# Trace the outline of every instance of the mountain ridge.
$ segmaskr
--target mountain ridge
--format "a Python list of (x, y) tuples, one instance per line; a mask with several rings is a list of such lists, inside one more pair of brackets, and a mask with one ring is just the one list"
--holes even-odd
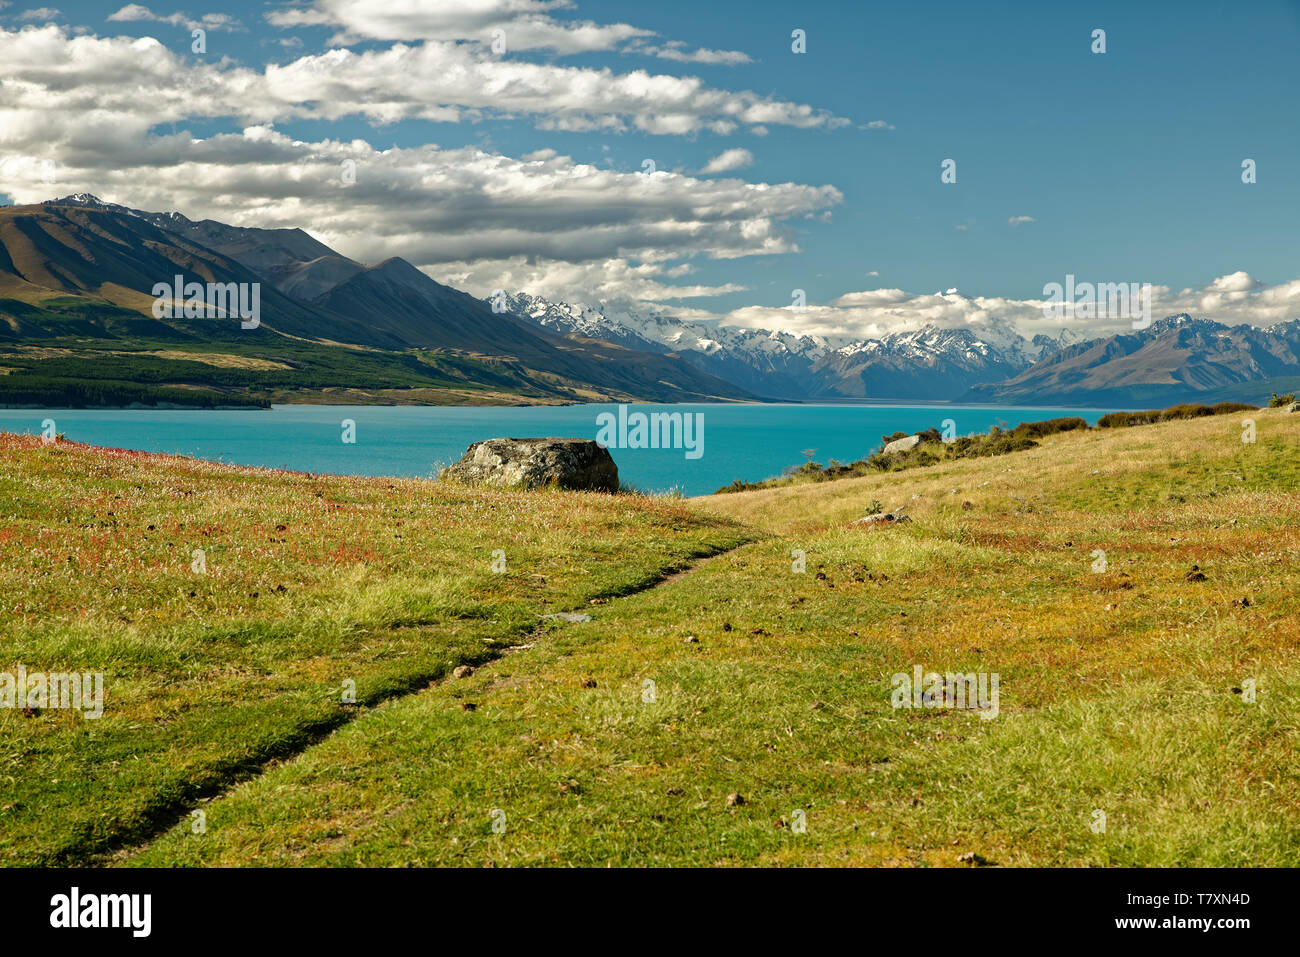
[[(454, 374), (498, 386), (513, 381), (523, 399), (667, 401), (771, 400), (786, 401), (946, 401), (1016, 405), (1139, 405), (1261, 392), (1270, 381), (1300, 376), (1300, 318), (1263, 328), (1182, 314), (1164, 317), (1145, 329), (1083, 339), (1069, 332), (1027, 337), (1000, 316), (953, 328), (932, 324), (868, 339), (731, 326), (677, 317), (648, 306), (615, 302), (573, 303), (517, 292), (506, 296), (505, 311), (435, 280), (399, 256), (368, 265), (341, 255), (300, 228), (244, 227), (121, 206), (84, 193), (29, 206), (0, 208), (0, 341), (69, 333), (147, 336), (194, 343), (211, 336), (214, 327), (156, 320), (145, 314), (153, 283), (181, 275), (200, 281), (265, 282), (266, 333), (327, 344), (463, 358)], [(54, 315), (39, 304), (52, 302), (65, 312), (96, 307), (98, 317)]]
[(1035, 401), (1089, 401), (1137, 392), (1147, 401), (1184, 401), (1217, 395), (1249, 383), (1260, 383), (1261, 389), (1273, 379), (1300, 375), (1300, 318), (1263, 328), (1244, 324), (1233, 326), (1183, 313), (1161, 318), (1147, 329), (1090, 340), (1065, 348), (1004, 382), (973, 388), (962, 398), (966, 401), (1018, 402), (1032, 396)]
[(520, 293), (506, 295), (506, 305), (514, 314), (563, 335), (603, 338), (640, 348), (671, 351), (702, 369), (777, 398), (800, 400), (870, 398), (951, 399), (982, 381), (1006, 379), (1023, 371), (1038, 358), (1074, 342), (1071, 334), (1024, 339), (1008, 322), (996, 319), (968, 328), (949, 329), (931, 325), (874, 339), (831, 338), (805, 334), (711, 324), (627, 308), (571, 303)]
[[(104, 202), (88, 193), (0, 211), (0, 343), (63, 338), (72, 332), (119, 346), (144, 339), (183, 341), (196, 348), (203, 343), (271, 344), (280, 336), (325, 346), (376, 349), (409, 356), (401, 362), (454, 367), (457, 375), (496, 388), (511, 380), (521, 389), (520, 399), (545, 397), (563, 401), (719, 401), (756, 399), (753, 394), (664, 353), (635, 351), (601, 342), (576, 344), (511, 316), (498, 314), (473, 296), (439, 283), (399, 257), (368, 266), (337, 253), (302, 230), (231, 226), (211, 220), (194, 221), (179, 213), (153, 213)], [(229, 324), (153, 318), (153, 287), (178, 275), (186, 282), (262, 284), (262, 323), (256, 332), (232, 339)]]

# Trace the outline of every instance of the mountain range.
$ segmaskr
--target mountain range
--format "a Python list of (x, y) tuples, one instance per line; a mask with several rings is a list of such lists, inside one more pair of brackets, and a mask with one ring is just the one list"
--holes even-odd
[(892, 399), (1021, 405), (1126, 406), (1268, 395), (1269, 385), (1293, 390), (1300, 366), (1300, 319), (1263, 329), (1177, 315), (1156, 322), (1146, 330), (1085, 340), (1071, 332), (1025, 338), (1009, 321), (994, 319), (958, 328), (925, 327), (872, 339), (837, 339), (698, 322), (628, 307), (571, 304), (517, 293), (506, 298), (511, 310), (538, 326), (575, 339), (603, 339), (637, 349), (677, 354), (697, 367), (766, 397), (794, 400)]
[[(671, 402), (754, 398), (752, 394), (663, 352), (641, 352), (599, 341), (578, 343), (492, 309), (478, 298), (439, 283), (399, 257), (369, 266), (342, 256), (299, 229), (258, 229), (126, 208), (83, 194), (41, 204), (0, 208), (0, 357), (9, 374), (0, 377), (0, 402), (31, 397), (42, 378), (82, 378), (121, 385), (148, 383), (169, 389), (168, 401), (181, 402), (177, 389), (200, 393), (209, 405), (224, 388), (259, 400), (334, 401), (542, 401), (641, 400)], [(261, 284), (261, 323), (247, 332), (229, 319), (157, 319), (152, 315), (154, 285), (180, 275), (185, 282)], [(248, 388), (229, 370), (243, 367)], [(62, 366), (38, 360), (60, 358)]]
[(1004, 382), (975, 387), (963, 399), (1020, 405), (1029, 398), (1036, 403), (1074, 403), (1081, 398), (1094, 405), (1120, 404), (1129, 405), (1267, 396), (1271, 384), (1279, 391), (1295, 389), (1294, 377), (1300, 376), (1300, 320), (1290, 320), (1263, 329), (1249, 325), (1229, 325), (1180, 313), (1155, 322), (1148, 329), (1079, 343), (1060, 349)]
[[(1223, 399), (1255, 400), (1300, 385), (1300, 319), (1263, 329), (1180, 315), (1160, 320), (1145, 330), (1085, 340), (1071, 333), (1027, 338), (1001, 318), (951, 329), (932, 325), (871, 339), (823, 337), (691, 321), (639, 306), (570, 303), (517, 292), (506, 296), (505, 310), (434, 280), (400, 257), (368, 265), (339, 254), (301, 229), (242, 227), (125, 207), (80, 194), (35, 205), (0, 208), (0, 405), (86, 404), (263, 405), (272, 401), (478, 404), (607, 401), (674, 402), (765, 399), (787, 401), (917, 400), (999, 404), (1128, 407)], [(153, 317), (153, 287), (178, 275), (196, 282), (261, 283), (261, 325), (248, 332), (229, 319), (161, 319)]]

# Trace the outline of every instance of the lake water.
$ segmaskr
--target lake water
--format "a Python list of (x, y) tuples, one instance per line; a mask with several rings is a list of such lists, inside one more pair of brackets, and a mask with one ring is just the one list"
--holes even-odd
[[(428, 477), (460, 457), (472, 442), (493, 437), (563, 436), (597, 439), (600, 413), (618, 413), (617, 405), (594, 404), (562, 407), (493, 408), (473, 407), (280, 406), (258, 411), (0, 409), (1, 431), (38, 434), (48, 418), (70, 440), (100, 446), (181, 454), (221, 462), (337, 474)], [(623, 481), (646, 491), (678, 490), (687, 495), (707, 494), (738, 479), (754, 481), (772, 477), (807, 460), (802, 450), (812, 449), (816, 462), (853, 462), (879, 447), (881, 435), (943, 427), (944, 419), (952, 419), (958, 435), (1060, 416), (1081, 416), (1091, 424), (1107, 410), (931, 406), (789, 405), (632, 405), (629, 411), (701, 414), (703, 454), (688, 459), (686, 449), (610, 448)], [(342, 421), (355, 421), (355, 443), (344, 443)]]

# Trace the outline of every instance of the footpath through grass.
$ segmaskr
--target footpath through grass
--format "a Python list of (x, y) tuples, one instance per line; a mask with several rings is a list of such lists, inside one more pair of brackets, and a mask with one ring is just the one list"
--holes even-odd
[[(695, 500), (690, 515), (737, 519), (754, 528), (754, 541), (654, 588), (591, 608), (592, 622), (551, 625), (530, 647), (376, 708), (295, 757), (205, 803), (206, 833), (184, 820), (152, 842), (113, 855), (124, 864), (483, 865), (839, 864), (926, 865), (1300, 865), (1300, 493), (1300, 415), (1258, 411), (1256, 442), (1246, 445), (1236, 416), (1049, 436), (1039, 448), (994, 459), (955, 460), (928, 469)], [(922, 670), (999, 676), (998, 711), (892, 707), (893, 676)], [(466, 492), (455, 505), (476, 515), (546, 499)], [(619, 554), (620, 543), (586, 538), (573, 545), (571, 563), (593, 568)], [(877, 500), (891, 511), (906, 505), (911, 524), (850, 527)], [(736, 534), (659, 505), (714, 546)], [(601, 513), (614, 531), (620, 499), (563, 498)], [(539, 546), (511, 571), (525, 579), (555, 557)]]
[(645, 587), (694, 560), (747, 540), (740, 527), (667, 500), (562, 493), (482, 493), (420, 481), (326, 477), (231, 467), (0, 434), (0, 673), (104, 673), (104, 716), (91, 720), (74, 710), (0, 708), (0, 865), (75, 863), (139, 843), (179, 819), (189, 828), (191, 807), (351, 721), (363, 720), (370, 707), (438, 681), (459, 665), (483, 663), (533, 632), (543, 615)]

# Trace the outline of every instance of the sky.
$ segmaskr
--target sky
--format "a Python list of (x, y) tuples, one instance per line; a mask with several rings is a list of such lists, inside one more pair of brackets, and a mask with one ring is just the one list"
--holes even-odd
[[(126, 3), (56, 0), (57, 8), (0, 0), (0, 201), (26, 203), (82, 191), (130, 206), (249, 226), (300, 226), (344, 254), (369, 263), (401, 255), (436, 279), (485, 297), (498, 288), (584, 303), (603, 302), (729, 324), (848, 337), (1005, 317), (1025, 332), (1114, 332), (1127, 321), (1043, 316), (1044, 285), (1076, 281), (1152, 283), (1158, 315), (1180, 312), (1261, 325), (1300, 317), (1300, 1), (1095, 3), (850, 3), (843, 0), (655, 0), (331, 0)], [(1244, 161), (1253, 160), (1255, 182), (1243, 182)]]

